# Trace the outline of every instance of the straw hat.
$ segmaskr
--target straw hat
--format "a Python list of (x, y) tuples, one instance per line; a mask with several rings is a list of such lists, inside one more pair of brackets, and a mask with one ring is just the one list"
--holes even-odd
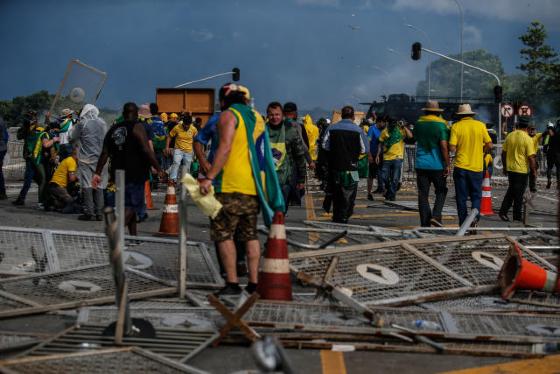
[(460, 104), (456, 113), (458, 115), (471, 115), (476, 113), (472, 111), (471, 108), (470, 104)]
[(439, 109), (439, 104), (437, 101), (433, 100), (429, 100), (424, 108), (422, 108), (423, 111), (432, 112), (443, 112), (444, 110), (440, 108)]

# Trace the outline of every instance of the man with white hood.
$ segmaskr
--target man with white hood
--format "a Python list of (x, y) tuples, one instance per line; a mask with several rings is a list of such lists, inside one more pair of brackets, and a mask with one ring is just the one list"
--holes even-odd
[(83, 202), (83, 214), (78, 217), (79, 220), (88, 221), (102, 221), (102, 210), (104, 205), (103, 196), (103, 191), (106, 187), (107, 175), (107, 166), (103, 170), (103, 179), (104, 183), (97, 189), (93, 189), (92, 184), (92, 179), (96, 168), (97, 162), (102, 151), (104, 138), (108, 130), (108, 126), (104, 120), (98, 117), (100, 112), (93, 104), (86, 104), (83, 108), (80, 114), (79, 121), (72, 129), (69, 135), (69, 139), (73, 145), (78, 147), (78, 174), (82, 190)]

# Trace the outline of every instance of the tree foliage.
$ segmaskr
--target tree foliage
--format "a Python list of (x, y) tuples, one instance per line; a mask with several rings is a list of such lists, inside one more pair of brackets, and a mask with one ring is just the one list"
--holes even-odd
[[(431, 96), (438, 97), (460, 97), (460, 64), (441, 58), (439, 58), (431, 63)], [(465, 67), (464, 72), (463, 98), (493, 98), (493, 88), (497, 83), (494, 77), (487, 74), (471, 68)], [(482, 49), (472, 51), (465, 52), (463, 61), (472, 65), (480, 67), (497, 75), (502, 79), (505, 75), (501, 61), (498, 56), (492, 54)], [(426, 80), (419, 82), (416, 92), (418, 96), (427, 96), (427, 83), (429, 65), (426, 69)], [(460, 59), (460, 55), (451, 55), (451, 58)]]
[(28, 96), (21, 96), (15, 97), (11, 100), (7, 101), (0, 101), (0, 114), (4, 119), (8, 126), (16, 126), (21, 123), (24, 115), (31, 110), (41, 112), (49, 109), (49, 108), (55, 95), (50, 95), (47, 91), (43, 90)]
[(560, 84), (560, 66), (558, 63), (557, 54), (552, 47), (546, 44), (547, 33), (544, 25), (537, 21), (533, 21), (527, 29), (527, 32), (519, 37), (524, 46), (520, 51), (522, 62), (517, 68), (526, 73), (526, 78), (524, 83), (522, 96), (525, 101), (536, 104), (542, 107), (558, 110), (560, 109), (560, 96), (559, 92)]

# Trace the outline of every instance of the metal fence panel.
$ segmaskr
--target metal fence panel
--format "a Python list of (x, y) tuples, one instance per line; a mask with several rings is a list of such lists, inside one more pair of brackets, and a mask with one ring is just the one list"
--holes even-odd
[[(387, 246), (373, 250), (365, 250), (346, 252), (340, 251), (339, 263), (331, 279), (332, 283), (350, 290), (354, 299), (367, 305), (380, 305), (400, 302), (411, 301), (418, 297), (453, 290), (463, 289), (466, 285), (427, 261), (412, 254), (398, 244), (392, 245), (388, 241)], [(333, 254), (319, 254), (300, 258), (291, 258), (290, 265), (294, 271), (303, 271), (310, 275), (321, 278), (329, 265)]]
[[(186, 362), (210, 344), (216, 338), (218, 334), (212, 331), (176, 331), (172, 329), (158, 328), (154, 338), (144, 338), (127, 336), (123, 337), (123, 346), (136, 346), (175, 361)], [(101, 350), (115, 345), (114, 336), (107, 336), (102, 334), (106, 326), (94, 324), (84, 324), (70, 328), (65, 332), (21, 354), (21, 356), (42, 356), (59, 353), (82, 352), (86, 346), (88, 350)]]
[(5, 361), (0, 365), (0, 372), (13, 373), (40, 374), (73, 373), (97, 373), (101, 374), (114, 373), (128, 373), (132, 374), (145, 373), (204, 373), (199, 370), (189, 366), (178, 364), (163, 357), (143, 350), (139, 348), (116, 348), (96, 351), (56, 354), (43, 357), (34, 357)]
[[(104, 234), (72, 231), (27, 229), (11, 227), (0, 227), (0, 254), (3, 260), (0, 264), (0, 274), (9, 275), (19, 275), (31, 272), (49, 272), (74, 269), (86, 266), (106, 264), (109, 262), (109, 251), (107, 239)], [(124, 254), (125, 264), (128, 268), (176, 285), (179, 277), (178, 241), (173, 239), (127, 236), (125, 240), (125, 249)], [(187, 242), (187, 286), (219, 287), (223, 282), (216, 267), (215, 262), (211, 257), (205, 244), (198, 242)]]
[[(7, 298), (7, 305), (0, 303), (0, 317), (31, 314), (54, 310), (74, 308), (81, 305), (91, 305), (115, 302), (115, 288), (110, 265), (100, 265), (80, 269), (53, 273), (48, 273), (24, 276), (0, 280), (0, 288), (4, 297), (0, 302)], [(127, 273), (129, 298), (133, 299), (172, 294), (176, 292), (176, 288), (144, 275), (129, 271)]]

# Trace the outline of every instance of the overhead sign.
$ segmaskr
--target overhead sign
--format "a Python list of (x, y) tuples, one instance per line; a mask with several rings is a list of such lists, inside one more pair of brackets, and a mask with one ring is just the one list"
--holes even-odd
[(513, 106), (509, 104), (503, 104), (501, 108), (501, 113), (503, 117), (508, 118), (512, 116), (513, 116), (514, 110)]
[(532, 109), (530, 106), (526, 105), (523, 105), (519, 107), (518, 111), (518, 115), (523, 116), (531, 116), (532, 114)]

